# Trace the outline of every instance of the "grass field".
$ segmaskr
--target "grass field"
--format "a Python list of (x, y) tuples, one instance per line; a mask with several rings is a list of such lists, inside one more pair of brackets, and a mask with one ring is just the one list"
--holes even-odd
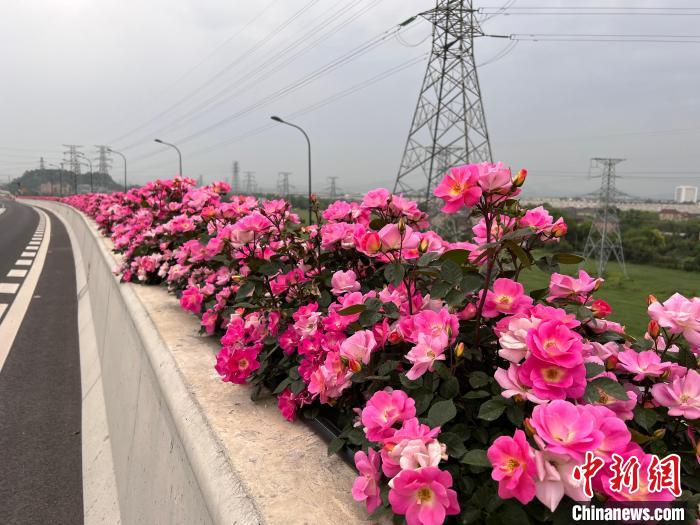
[[(678, 292), (688, 297), (700, 296), (700, 273), (676, 270), (643, 265), (628, 264), (627, 268), (629, 279), (624, 279), (617, 263), (610, 263), (607, 268), (605, 284), (594, 296), (608, 302), (614, 311), (609, 318), (626, 326), (629, 334), (636, 337), (644, 334), (649, 319), (646, 313), (648, 294), (654, 294), (660, 301), (664, 301), (674, 293)], [(523, 272), (520, 279), (528, 291), (547, 287), (550, 277), (535, 267)], [(562, 273), (576, 274), (578, 270), (577, 265), (561, 265)], [(586, 264), (583, 268), (594, 276), (593, 265)]]

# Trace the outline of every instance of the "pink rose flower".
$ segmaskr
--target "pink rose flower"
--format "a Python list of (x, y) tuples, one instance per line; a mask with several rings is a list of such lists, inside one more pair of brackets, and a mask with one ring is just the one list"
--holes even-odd
[(355, 272), (352, 270), (344, 272), (342, 271), (338, 271), (334, 273), (331, 279), (332, 288), (331, 292), (335, 295), (341, 295), (345, 293), (359, 291), (361, 287), (360, 283), (357, 280)]
[(377, 346), (375, 338), (372, 332), (368, 330), (363, 330), (357, 332), (341, 343), (340, 348), (340, 355), (348, 360), (350, 364), (350, 368), (355, 371), (361, 368), (358, 363), (369, 364), (372, 352)]
[(484, 193), (506, 194), (510, 191), (513, 185), (511, 173), (510, 169), (504, 166), (502, 162), (495, 163), (495, 164), (484, 162), (476, 165), (479, 173), (478, 183)]
[(535, 430), (538, 436), (546, 445), (546, 450), (551, 453), (565, 455), (582, 462), (586, 451), (596, 450), (601, 444), (605, 436), (598, 427), (598, 419), (595, 412), (591, 408), (605, 408), (588, 405), (574, 405), (568, 401), (554, 400), (548, 404), (535, 406), (530, 423)]
[(505, 499), (514, 497), (523, 504), (527, 504), (534, 498), (536, 491), (535, 482), (533, 476), (537, 473), (532, 451), (523, 431), (518, 428), (513, 437), (505, 436), (498, 437), (488, 449), (487, 456), (493, 467), (491, 475), (494, 480), (498, 482), (498, 495)]
[(603, 279), (590, 277), (584, 270), (579, 270), (579, 274), (578, 278), (556, 273), (552, 274), (549, 287), (551, 295), (546, 299), (549, 301), (560, 298), (573, 300), (582, 303), (586, 300), (591, 293), (596, 290), (603, 281)]
[(379, 484), (381, 476), (379, 469), (381, 461), (380, 456), (374, 449), (370, 448), (367, 455), (362, 451), (356, 452), (354, 457), (355, 465), (360, 475), (355, 480), (352, 489), (352, 495), (354, 500), (360, 502), (364, 501), (366, 506), (367, 512), (371, 514), (381, 503), (380, 487)]
[(411, 380), (415, 380), (420, 377), (428, 371), (433, 371), (435, 361), (439, 360), (444, 361), (446, 358), (444, 352), (447, 345), (447, 336), (444, 334), (438, 337), (434, 337), (421, 333), (418, 336), (418, 343), (406, 354), (406, 358), (413, 364), (412, 368), (406, 373), (406, 377)]
[(261, 366), (257, 359), (259, 351), (259, 347), (233, 347), (223, 346), (217, 356), (217, 362), (215, 368), (225, 382), (231, 382), (237, 384), (244, 384), (249, 376)]
[(441, 525), (444, 521), (446, 516), (458, 514), (460, 510), (458, 505), (456, 492), (452, 488), (452, 478), (449, 472), (443, 471), (436, 467), (431, 466), (415, 470), (403, 470), (390, 483), (389, 499), (394, 514), (405, 515), (407, 525)]
[(489, 290), (486, 293), (486, 298), (482, 314), (486, 318), (492, 318), (502, 314), (512, 314), (525, 313), (529, 310), (533, 303), (532, 298), (525, 294), (523, 285), (517, 282), (507, 278), (499, 278), (494, 281), (493, 286), (493, 291)]
[(688, 370), (685, 376), (673, 380), (670, 384), (660, 383), (655, 384), (652, 388), (652, 395), (655, 401), (661, 405), (669, 408), (668, 414), (672, 416), (679, 416), (691, 420), (700, 418), (700, 374), (694, 370)]
[(549, 320), (541, 323), (529, 331), (526, 339), (528, 347), (534, 356), (543, 361), (549, 362), (567, 368), (572, 368), (583, 363), (581, 336), (559, 321)]
[(518, 370), (518, 378), (522, 384), (531, 389), (533, 394), (540, 399), (552, 400), (570, 398), (577, 399), (583, 396), (586, 386), (586, 372), (585, 367), (582, 363), (571, 368), (567, 368), (556, 364), (541, 360), (534, 356), (529, 356)]
[(532, 393), (532, 390), (521, 383), (518, 377), (518, 365), (511, 363), (510, 367), (506, 370), (499, 367), (494, 374), (495, 379), (504, 390), (501, 395), (506, 398), (510, 398), (514, 396), (519, 396), (532, 402), (538, 404), (547, 403), (547, 400), (540, 399)]
[(646, 377), (659, 377), (672, 367), (672, 363), (668, 362), (662, 362), (659, 355), (654, 351), (647, 351), (637, 352), (631, 348), (617, 354), (618, 368), (630, 373), (635, 374), (633, 378), (636, 381), (641, 381)]
[(451, 168), (444, 178), (434, 191), (434, 195), (446, 202), (442, 209), (443, 213), (455, 213), (463, 207), (471, 207), (478, 203), (482, 193), (482, 189), (478, 186), (479, 178), (479, 171), (477, 165), (472, 164)]
[(406, 420), (415, 417), (416, 413), (414, 400), (401, 390), (394, 390), (390, 392), (383, 390), (375, 393), (368, 401), (361, 413), (361, 420), (368, 440), (378, 442), (391, 437), (396, 431), (396, 427)]
[(198, 288), (194, 286), (190, 286), (183, 291), (180, 300), (181, 307), (186, 310), (196, 314), (200, 312), (201, 310), (204, 297)]
[(675, 334), (682, 333), (686, 340), (694, 346), (700, 345), (700, 298), (694, 298), (689, 300), (680, 294), (676, 293), (663, 303), (655, 301), (650, 304), (648, 308), (648, 315), (661, 326), (668, 329), (670, 333)]

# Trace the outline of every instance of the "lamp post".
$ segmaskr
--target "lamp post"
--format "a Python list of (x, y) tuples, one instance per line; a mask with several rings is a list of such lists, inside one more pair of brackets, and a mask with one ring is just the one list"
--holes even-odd
[[(48, 166), (56, 168), (59, 170), (59, 176), (61, 176), (61, 185), (62, 183), (62, 166), (52, 163), (49, 163)], [(52, 194), (55, 193), (53, 188), (54, 184), (54, 178), (53, 176), (51, 181), (52, 183)], [(62, 192), (62, 188), (60, 188), (61, 190)]]
[(94, 192), (93, 179), (93, 166), (91, 160), (83, 155), (80, 155), (80, 157), (88, 162), (90, 170), (90, 192), (92, 193)]
[(123, 160), (124, 164), (124, 193), (128, 192), (127, 191), (127, 160), (123, 153), (120, 152), (112, 149), (113, 148), (107, 148), (107, 152), (113, 153), (120, 156)]
[(308, 221), (309, 227), (312, 223), (312, 182), (311, 159), (311, 143), (308, 134), (298, 125), (288, 122), (277, 116), (271, 116), (270, 118), (274, 121), (290, 126), (299, 130), (304, 136), (306, 140), (308, 148), (308, 197), (309, 201), (308, 208)]
[(179, 175), (181, 176), (183, 175), (182, 170), (182, 156), (180, 151), (178, 147), (171, 143), (166, 142), (156, 138), (154, 141), (160, 144), (166, 145), (171, 147), (175, 149), (177, 151), (179, 160)]

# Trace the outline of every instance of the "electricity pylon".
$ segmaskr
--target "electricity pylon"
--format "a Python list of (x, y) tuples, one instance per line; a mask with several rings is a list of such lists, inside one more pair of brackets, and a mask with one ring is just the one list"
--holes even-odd
[(98, 145), (94, 147), (98, 148), (98, 159), (97, 157), (98, 165), (97, 172), (101, 174), (107, 175), (111, 166), (111, 157), (109, 153), (109, 147), (105, 145)]
[(240, 184), (239, 165), (238, 161), (234, 161), (232, 167), (232, 173), (231, 190), (232, 194), (236, 195), (240, 194)]
[(329, 188), (328, 190), (330, 200), (335, 200), (338, 198), (340, 190), (336, 182), (339, 177), (337, 176), (328, 177), (329, 183)]
[(278, 191), (279, 195), (285, 198), (289, 197), (291, 185), (290, 186), (289, 178), (292, 172), (278, 172)]
[(254, 194), (257, 188), (257, 184), (255, 178), (255, 172), (249, 171), (244, 172), (245, 178), (245, 189), (244, 193), (248, 195)]
[(433, 23), (432, 49), (394, 189), (410, 193), (423, 192), (426, 202), (432, 201), (432, 191), (443, 174), (438, 168), (440, 164), (449, 167), (461, 164), (493, 160), (474, 55), (474, 38), (484, 35), (476, 18), (478, 10), (473, 8), (473, 0), (437, 0), (435, 8), (419, 15)]
[(591, 226), (584, 250), (584, 255), (586, 259), (593, 257), (597, 262), (597, 277), (602, 277), (611, 254), (615, 256), (624, 276), (627, 277), (618, 214), (614, 204), (621, 197), (628, 197), (624, 193), (616, 189), (616, 165), (626, 159), (612, 158), (592, 158), (592, 167), (602, 167), (601, 182), (601, 189), (592, 194), (598, 198), (599, 205)]
[(74, 175), (74, 190), (76, 195), (78, 192), (78, 178), (81, 172), (80, 152), (79, 152), (78, 148), (83, 147), (79, 145), (74, 145), (64, 144), (64, 147), (68, 148), (68, 150), (64, 152), (64, 155), (68, 155), (68, 162), (70, 166), (70, 170)]

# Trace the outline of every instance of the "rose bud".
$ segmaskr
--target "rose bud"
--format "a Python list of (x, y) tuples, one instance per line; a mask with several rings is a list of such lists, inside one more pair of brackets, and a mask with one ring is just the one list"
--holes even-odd
[(404, 217), (402, 217), (399, 219), (398, 226), (399, 232), (404, 233), (406, 228), (406, 225)]
[(653, 320), (650, 320), (647, 327), (647, 331), (650, 336), (650, 337), (655, 338), (654, 339), (658, 337), (660, 333), (660, 327), (657, 321)]
[(429, 244), (428, 240), (424, 238), (419, 242), (418, 249), (419, 253), (423, 254), (426, 253), (429, 246)]
[(596, 318), (605, 318), (611, 314), (612, 310), (610, 306), (607, 302), (601, 300), (595, 300), (590, 307), (592, 312)]
[(536, 431), (535, 429), (530, 422), (530, 418), (525, 418), (523, 422), (523, 425), (527, 434), (532, 437), (532, 436), (536, 435)]
[(612, 355), (606, 360), (605, 365), (606, 370), (613, 370), (617, 367), (618, 361), (618, 360), (617, 356), (613, 355)]
[(647, 299), (647, 304), (650, 305), (656, 302), (658, 302), (658, 300), (655, 296), (650, 294)]
[(455, 347), (454, 352), (455, 356), (459, 358), (463, 355), (465, 346), (463, 342), (459, 342)]
[(556, 238), (560, 238), (566, 235), (568, 228), (566, 224), (563, 221), (553, 224), (551, 229), (552, 235)]
[(512, 178), (512, 182), (515, 187), (519, 187), (523, 185), (526, 179), (528, 173), (526, 169), (520, 169), (516, 175)]

